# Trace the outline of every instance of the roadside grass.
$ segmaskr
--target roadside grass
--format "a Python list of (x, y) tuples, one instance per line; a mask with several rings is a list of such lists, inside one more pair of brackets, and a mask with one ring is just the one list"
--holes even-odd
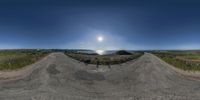
[(0, 70), (13, 70), (21, 68), (27, 65), (29, 65), (35, 62), (41, 58), (45, 56), (49, 53), (50, 53), (49, 51), (41, 50), (29, 49), (31, 50), (4, 50), (0, 51)]
[(184, 58), (194, 60), (200, 60), (200, 54), (188, 53), (190, 54), (186, 54), (184, 57)]
[(179, 51), (173, 52), (167, 51), (169, 52), (153, 52), (153, 54), (154, 54), (173, 66), (186, 71), (200, 71), (200, 61), (198, 61), (199, 57), (199, 53), (193, 52), (189, 51), (191, 52), (185, 51)]
[(84, 62), (86, 64), (97, 64), (97, 60), (99, 63), (99, 65), (108, 65), (119, 64), (135, 59), (141, 56), (142, 54), (143, 56), (143, 53), (138, 52), (130, 54), (131, 55), (115, 55), (117, 54), (106, 55), (90, 54), (81, 53), (73, 52), (65, 52), (66, 55), (81, 62)]

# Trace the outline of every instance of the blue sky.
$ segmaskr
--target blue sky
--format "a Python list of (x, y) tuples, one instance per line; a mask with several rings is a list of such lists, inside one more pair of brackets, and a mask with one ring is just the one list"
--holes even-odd
[[(200, 10), (200, 1), (196, 0), (186, 0), (188, 1), (180, 0), (140, 0), (136, 1), (132, 0), (47, 0), (17, 0), (19, 1), (11, 0), (2, 0), (0, 3), (0, 49), (13, 48), (65, 48), (72, 49), (70, 48), (83, 49), (131, 49), (135, 50), (164, 49), (200, 49)], [(104, 36), (104, 41), (100, 43), (95, 39), (99, 36)]]

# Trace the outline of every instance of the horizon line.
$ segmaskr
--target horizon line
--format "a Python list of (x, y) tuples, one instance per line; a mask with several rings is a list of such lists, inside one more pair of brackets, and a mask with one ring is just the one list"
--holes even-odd
[[(110, 49), (106, 50), (103, 51), (113, 51), (120, 50), (135, 51), (177, 51), (175, 50), (182, 51), (191, 51), (200, 50), (200, 49)], [(89, 49), (81, 49), (73, 48), (75, 49), (71, 48), (2, 48), (4, 49), (0, 48), (0, 50), (34, 50), (38, 49), (45, 50), (55, 50), (53, 49), (57, 50), (55, 49), (60, 50), (86, 50), (95, 51), (97, 50)]]

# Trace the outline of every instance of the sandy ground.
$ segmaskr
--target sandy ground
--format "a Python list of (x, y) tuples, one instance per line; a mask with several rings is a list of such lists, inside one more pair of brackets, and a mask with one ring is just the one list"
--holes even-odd
[[(6, 78), (2, 78), (0, 81), (0, 100), (199, 100), (200, 96), (200, 81), (192, 79), (183, 75), (179, 73), (167, 64), (158, 58), (151, 54), (145, 54), (141, 57), (139, 59), (127, 62), (120, 65), (112, 65), (110, 70), (107, 66), (102, 66), (98, 69), (93, 65), (85, 65), (64, 55), (63, 53), (53, 53), (42, 60), (22, 70), (25, 73), (18, 74), (15, 78), (16, 71), (12, 72), (14, 76), (10, 76)], [(6, 74), (1, 74), (0, 78), (1, 77), (6, 77)], [(18, 73), (20, 73), (20, 69)]]

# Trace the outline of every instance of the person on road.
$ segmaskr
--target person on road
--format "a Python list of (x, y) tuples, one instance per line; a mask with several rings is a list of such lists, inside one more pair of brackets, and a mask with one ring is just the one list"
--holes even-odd
[(111, 59), (109, 57), (106, 63), (106, 65), (107, 65), (109, 69), (111, 69), (110, 62), (111, 64)]
[(97, 57), (96, 59), (95, 57), (96, 61), (96, 67), (99, 68), (99, 63), (100, 63)]

